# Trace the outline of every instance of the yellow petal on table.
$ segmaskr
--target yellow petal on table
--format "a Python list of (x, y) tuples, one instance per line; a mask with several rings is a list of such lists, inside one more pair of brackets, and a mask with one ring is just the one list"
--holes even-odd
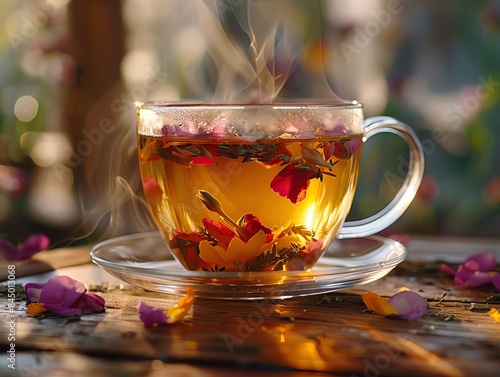
[(227, 252), (223, 248), (219, 246), (215, 246), (211, 245), (208, 241), (204, 240), (199, 243), (200, 253), (200, 258), (207, 262), (218, 265), (218, 266), (223, 267), (229, 266), (233, 264), (227, 255)]
[(256, 234), (251, 237), (247, 243), (244, 243), (241, 239), (234, 237), (229, 244), (227, 253), (229, 258), (235, 263), (239, 262), (243, 263), (248, 261), (252, 259), (257, 256), (261, 252), (261, 248), (265, 242), (266, 236), (263, 230), (259, 230)]
[(180, 299), (178, 303), (167, 311), (165, 313), (167, 317), (167, 323), (171, 324), (179, 321), (184, 318), (187, 313), (192, 306), (195, 298), (194, 290), (190, 288), (187, 288), (186, 296)]
[(381, 297), (376, 294), (372, 292), (367, 293), (362, 295), (362, 298), (366, 306), (371, 310), (378, 314), (386, 316), (391, 315), (398, 314), (395, 308), (385, 298)]
[(497, 309), (493, 308), (489, 311), (489, 313), (488, 314), (497, 321), (500, 322), (500, 313)]
[(27, 308), (26, 312), (29, 314), (35, 315), (43, 313), (47, 311), (49, 311), (44, 307), (43, 303), (30, 303), (27, 307)]

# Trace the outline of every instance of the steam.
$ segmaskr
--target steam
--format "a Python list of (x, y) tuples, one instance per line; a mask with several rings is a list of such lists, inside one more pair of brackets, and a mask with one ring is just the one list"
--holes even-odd
[[(85, 159), (82, 195), (85, 235), (91, 234), (98, 239), (155, 229), (143, 198), (137, 155), (137, 138), (135, 134), (135, 117), (134, 100), (173, 100), (165, 97), (150, 97), (164, 93), (172, 94), (172, 88), (182, 86), (178, 93), (181, 98), (196, 98), (205, 102), (228, 103), (270, 103), (295, 96), (315, 101), (334, 103), (341, 101), (332, 90), (322, 69), (306, 72), (304, 54), (315, 37), (321, 45), (320, 28), (321, 20), (318, 2), (314, 0), (179, 0), (168, 4), (168, 20), (161, 18), (161, 25), (164, 30), (160, 37), (165, 58), (159, 73), (171, 81), (166, 83), (167, 89), (162, 92), (156, 88), (147, 93), (149, 98), (130, 98), (130, 110), (127, 114), (113, 112), (113, 102), (128, 96), (131, 90), (120, 83), (110, 89), (95, 102), (86, 121), (86, 129), (92, 129), (103, 117), (112, 119), (116, 127), (116, 131), (105, 135), (105, 139), (92, 154)], [(192, 40), (189, 51), (196, 53), (188, 57), (180, 56), (183, 52), (174, 41), (181, 31), (183, 25), (185, 35), (198, 35), (202, 40)], [(299, 92), (296, 86), (287, 90), (296, 76), (301, 76)], [(183, 11), (173, 14), (175, 9), (177, 5)]]
[[(205, 97), (211, 98), (213, 102), (244, 102), (270, 103), (276, 100), (284, 87), (303, 65), (304, 53), (311, 41), (311, 31), (306, 32), (306, 23), (317, 22), (313, 27), (320, 28), (319, 4), (315, 1), (264, 0), (232, 1), (197, 0), (197, 22), (206, 40), (208, 65), (213, 64), (212, 78), (215, 84), (213, 91), (201, 91)], [(308, 96), (327, 98), (335, 101), (339, 99), (331, 89), (322, 71), (319, 77), (310, 77), (304, 83), (312, 84), (300, 94)]]

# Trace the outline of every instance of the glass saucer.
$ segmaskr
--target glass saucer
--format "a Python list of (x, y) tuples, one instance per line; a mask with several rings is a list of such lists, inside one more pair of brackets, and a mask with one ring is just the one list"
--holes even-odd
[(405, 247), (394, 240), (378, 236), (373, 236), (364, 238), (335, 240), (328, 248), (324, 255), (312, 269), (304, 271), (250, 272), (202, 272), (185, 270), (171, 255), (168, 248), (158, 232), (146, 232), (113, 238), (102, 242), (94, 246), (91, 251), (92, 261), (120, 280), (147, 290), (180, 295), (184, 295), (187, 288), (193, 288), (197, 297), (237, 300), (282, 299), (308, 295), (321, 294), (365, 284), (383, 277), (405, 258), (407, 253)]

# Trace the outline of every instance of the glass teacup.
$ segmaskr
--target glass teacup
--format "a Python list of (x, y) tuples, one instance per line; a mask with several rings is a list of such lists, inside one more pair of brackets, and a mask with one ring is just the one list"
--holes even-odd
[[(363, 237), (379, 232), (397, 220), (413, 200), (423, 176), (424, 162), (421, 144), (410, 127), (390, 117), (375, 117), (364, 120), (362, 105), (354, 102), (342, 104), (272, 104), (244, 105), (168, 103), (147, 103), (138, 107), (137, 124), (139, 161), (145, 197), (155, 222), (174, 257), (188, 270), (245, 272), (258, 271), (306, 270), (312, 267), (335, 238)], [(410, 152), (408, 173), (396, 197), (380, 212), (364, 220), (345, 223), (355, 191), (364, 141), (381, 131), (399, 135), (408, 143)]]

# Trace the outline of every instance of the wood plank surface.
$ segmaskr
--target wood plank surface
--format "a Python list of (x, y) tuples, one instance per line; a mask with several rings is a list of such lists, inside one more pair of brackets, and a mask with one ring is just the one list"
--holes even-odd
[[(16, 318), (17, 375), (57, 376), (74, 371), (86, 376), (113, 375), (145, 376), (170, 375), (208, 376), (241, 373), (306, 376), (313, 372), (353, 376), (392, 376), (415, 375), (442, 376), (497, 376), (500, 369), (500, 324), (487, 314), (492, 307), (500, 310), (500, 301), (491, 300), (493, 286), (472, 290), (455, 286), (449, 278), (438, 271), (438, 263), (409, 258), (386, 277), (364, 286), (340, 292), (275, 301), (232, 301), (197, 298), (192, 309), (184, 321), (167, 327), (144, 329), (135, 308), (139, 299), (157, 307), (170, 308), (180, 297), (141, 290), (113, 280), (98, 267), (90, 264), (59, 269), (53, 273), (67, 274), (83, 282), (106, 299), (106, 312), (71, 321), (50, 316), (40, 319), (25, 314), (25, 306), (20, 302), (14, 314), (8, 311), (6, 297), (0, 297), (1, 322), (0, 329), (0, 346), (4, 349), (9, 347), (7, 319)], [(385, 318), (366, 310), (360, 295), (368, 290), (387, 296), (397, 293), (401, 287), (408, 287), (428, 299), (428, 309), (420, 320), (408, 320)], [(10, 376), (6, 362), (3, 357), (0, 361), (0, 373)], [(446, 258), (442, 252), (437, 259)]]

